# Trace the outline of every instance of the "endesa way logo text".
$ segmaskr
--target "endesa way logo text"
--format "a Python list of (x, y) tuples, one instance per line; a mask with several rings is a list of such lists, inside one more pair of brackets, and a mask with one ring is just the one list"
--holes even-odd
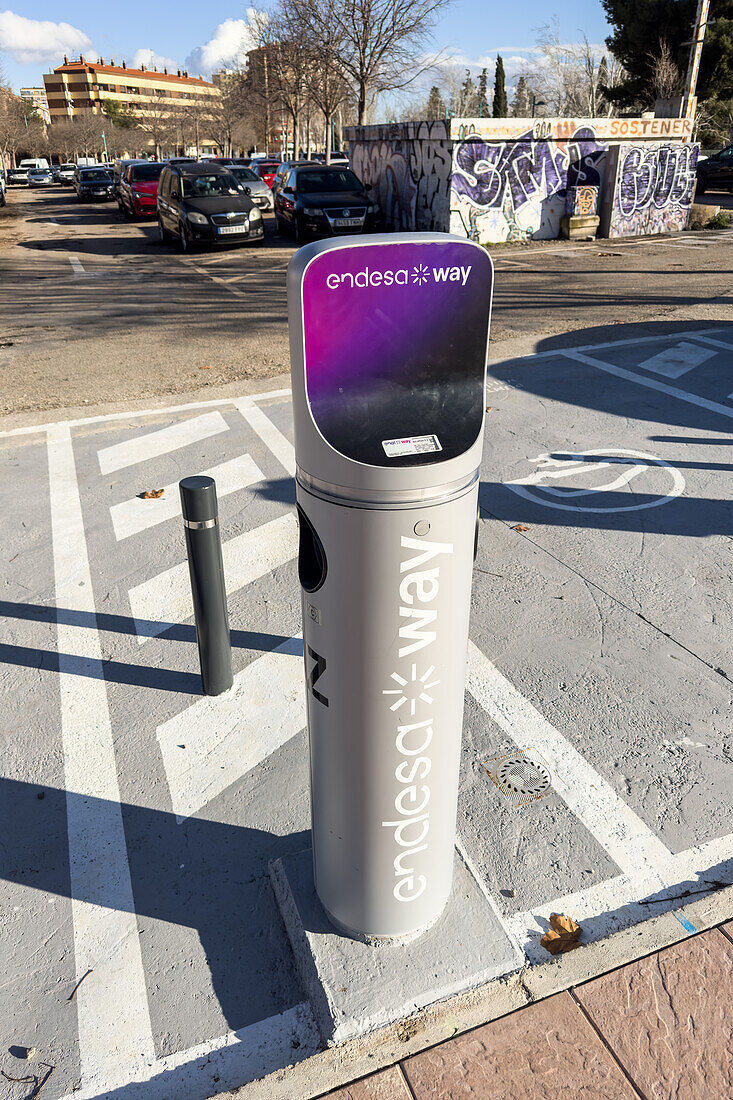
[(400, 563), (399, 614), (404, 621), (399, 630), (399, 665), (391, 675), (392, 686), (383, 690), (384, 696), (395, 697), (390, 706), (397, 722), (395, 739), (398, 761), (394, 774), (396, 783), (394, 800), (395, 820), (382, 821), (382, 826), (393, 832), (394, 846), (393, 870), (394, 874), (393, 895), (398, 901), (408, 903), (420, 897), (428, 886), (426, 874), (418, 873), (420, 866), (426, 872), (429, 861), (425, 854), (429, 846), (431, 783), (428, 779), (432, 766), (430, 747), (433, 737), (433, 689), (440, 686), (431, 657), (438, 633), (432, 628), (439, 614), (434, 606), (440, 587), (440, 566), (434, 560), (453, 553), (453, 544), (428, 542), (402, 535), (401, 548), (404, 556)]
[(373, 270), (366, 266), (358, 272), (333, 272), (326, 276), (326, 285), (330, 290), (335, 290), (342, 286), (347, 286), (352, 289), (363, 289), (382, 286), (423, 286), (428, 284), (455, 283), (465, 286), (472, 270), (472, 265), (465, 266), (429, 267), (423, 263), (410, 268)]

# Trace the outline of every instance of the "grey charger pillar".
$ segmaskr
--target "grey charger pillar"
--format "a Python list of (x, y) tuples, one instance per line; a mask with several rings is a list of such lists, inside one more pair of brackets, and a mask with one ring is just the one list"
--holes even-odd
[(182, 479), (179, 484), (191, 583), (200, 666), (204, 693), (208, 695), (219, 695), (233, 686), (230, 634), (219, 526), (215, 481), (210, 476), (198, 475)]
[(338, 239), (310, 244), (295, 253), (288, 270), (289, 309), (307, 703), (311, 764), (311, 801), (315, 888), (332, 924), (347, 934), (363, 940), (415, 936), (438, 919), (451, 892), (472, 570), (485, 407), (484, 398), (493, 273), (487, 251), (464, 238), (422, 233)]

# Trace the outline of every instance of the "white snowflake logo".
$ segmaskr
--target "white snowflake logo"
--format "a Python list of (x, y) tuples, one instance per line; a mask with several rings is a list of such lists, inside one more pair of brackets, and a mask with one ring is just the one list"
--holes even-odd
[(422, 285), (428, 282), (428, 270), (427, 266), (423, 264), (420, 264), (413, 268), (412, 278), (412, 282), (418, 285)]
[(410, 707), (410, 715), (414, 716), (416, 712), (416, 704), (418, 699), (428, 704), (432, 704), (434, 700), (427, 690), (438, 685), (441, 681), (437, 680), (429, 681), (429, 677), (435, 672), (435, 666), (431, 665), (423, 675), (418, 678), (417, 667), (414, 663), (411, 667), (411, 677), (409, 681), (395, 672), (391, 673), (391, 679), (400, 686), (393, 689), (383, 689), (383, 694), (399, 696), (390, 707), (390, 711), (396, 711), (409, 701)]

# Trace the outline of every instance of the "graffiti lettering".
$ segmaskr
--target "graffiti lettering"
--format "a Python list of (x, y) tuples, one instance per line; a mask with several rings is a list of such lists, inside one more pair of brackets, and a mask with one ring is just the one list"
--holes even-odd
[(609, 236), (617, 236), (675, 231), (685, 227), (694, 189), (696, 164), (699, 151), (699, 145), (670, 143), (662, 145), (635, 145), (621, 146), (619, 150), (619, 163), (609, 231)]

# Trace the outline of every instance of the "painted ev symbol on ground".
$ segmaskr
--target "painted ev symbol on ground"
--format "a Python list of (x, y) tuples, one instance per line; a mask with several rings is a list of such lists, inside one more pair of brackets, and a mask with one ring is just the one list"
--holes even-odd
[[(543, 454), (532, 460), (538, 467), (533, 473), (505, 484), (509, 489), (528, 500), (553, 508), (578, 512), (607, 513), (633, 511), (656, 507), (669, 502), (684, 492), (685, 482), (679, 470), (660, 458), (638, 451), (614, 448), (604, 448), (577, 453), (561, 453)], [(618, 494), (625, 491), (633, 499), (634, 492), (641, 494), (642, 499), (626, 504), (619, 503)], [(577, 479), (581, 484), (552, 485), (547, 482)], [(609, 494), (609, 499), (603, 502), (603, 494)]]

